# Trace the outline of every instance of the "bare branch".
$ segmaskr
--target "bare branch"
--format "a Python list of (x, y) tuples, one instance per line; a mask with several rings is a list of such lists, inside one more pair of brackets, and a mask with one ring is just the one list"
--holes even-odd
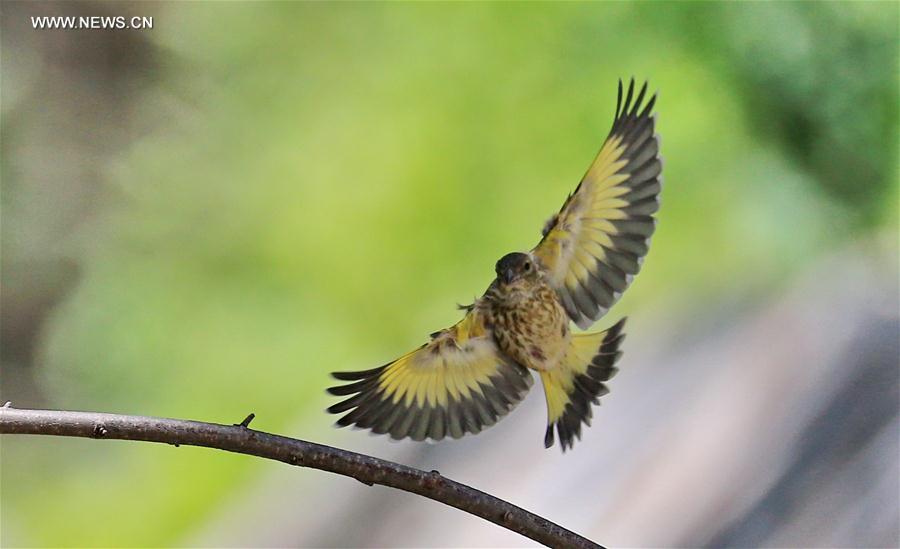
[(23, 434), (130, 440), (205, 447), (271, 459), (298, 466), (318, 469), (354, 478), (368, 485), (378, 484), (417, 494), (473, 514), (550, 547), (597, 548), (601, 546), (550, 521), (491, 495), (444, 477), (436, 471), (428, 472), (358, 453), (254, 430), (247, 426), (253, 418), (252, 413), (239, 425), (225, 425), (185, 420), (86, 412), (15, 409), (7, 405), (0, 409), (0, 434)]

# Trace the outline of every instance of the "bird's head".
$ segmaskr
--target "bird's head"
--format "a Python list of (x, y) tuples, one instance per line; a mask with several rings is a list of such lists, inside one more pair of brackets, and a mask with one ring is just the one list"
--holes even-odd
[(538, 275), (536, 266), (530, 255), (525, 253), (515, 252), (503, 256), (497, 263), (495, 268), (497, 279), (501, 285), (507, 286), (513, 284), (532, 281), (536, 279)]

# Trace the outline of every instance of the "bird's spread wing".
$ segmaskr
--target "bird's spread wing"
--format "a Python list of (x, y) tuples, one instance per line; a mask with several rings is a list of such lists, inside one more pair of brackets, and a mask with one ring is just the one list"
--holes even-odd
[(655, 132), (655, 117), (652, 113), (656, 95), (643, 104), (647, 85), (643, 86), (634, 99), (634, 84), (632, 80), (623, 103), (623, 89), (620, 81), (616, 116), (609, 136), (576, 190), (566, 201), (559, 213), (544, 230), (544, 237), (533, 252), (571, 319), (584, 329), (605, 314), (625, 290), (639, 270), (655, 226), (653, 215), (659, 208), (658, 196), (661, 186), (661, 160), (659, 156), (659, 139)]
[(548, 424), (545, 434), (545, 447), (550, 447), (554, 441), (554, 428), (558, 436), (562, 449), (570, 448), (581, 435), (582, 423), (589, 425), (592, 414), (591, 406), (599, 403), (599, 398), (608, 392), (605, 382), (618, 372), (615, 364), (621, 354), (619, 346), (624, 338), (622, 329), (625, 322), (624, 318), (607, 330), (597, 333), (573, 335), (563, 361), (558, 368), (541, 372), (548, 409)]
[(457, 325), (435, 334), (430, 342), (395, 361), (378, 368), (357, 372), (339, 372), (332, 374), (335, 378), (351, 383), (329, 388), (331, 394), (350, 397), (328, 408), (331, 413), (349, 412), (337, 421), (338, 426), (353, 425), (398, 439), (409, 437), (413, 440), (459, 438), (466, 433), (476, 433), (493, 424), (508, 412), (524, 397), (532, 383), (532, 377), (526, 369), (507, 358), (499, 351), (478, 310), (473, 308)]

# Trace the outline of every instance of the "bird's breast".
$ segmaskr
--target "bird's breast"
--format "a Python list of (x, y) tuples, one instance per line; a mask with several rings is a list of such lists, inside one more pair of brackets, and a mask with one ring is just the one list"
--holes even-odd
[(569, 337), (568, 320), (563, 309), (558, 303), (554, 292), (549, 287), (534, 292), (531, 296), (517, 300), (513, 303), (496, 302), (492, 308), (493, 332), (498, 345), (504, 353), (522, 365), (535, 370), (546, 370), (555, 368), (563, 357)]

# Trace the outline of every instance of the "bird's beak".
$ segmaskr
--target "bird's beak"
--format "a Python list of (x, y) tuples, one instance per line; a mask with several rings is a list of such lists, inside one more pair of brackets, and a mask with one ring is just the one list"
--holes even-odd
[(501, 274), (501, 280), (506, 284), (507, 284), (511, 283), (514, 277), (514, 271), (511, 269), (505, 269)]

